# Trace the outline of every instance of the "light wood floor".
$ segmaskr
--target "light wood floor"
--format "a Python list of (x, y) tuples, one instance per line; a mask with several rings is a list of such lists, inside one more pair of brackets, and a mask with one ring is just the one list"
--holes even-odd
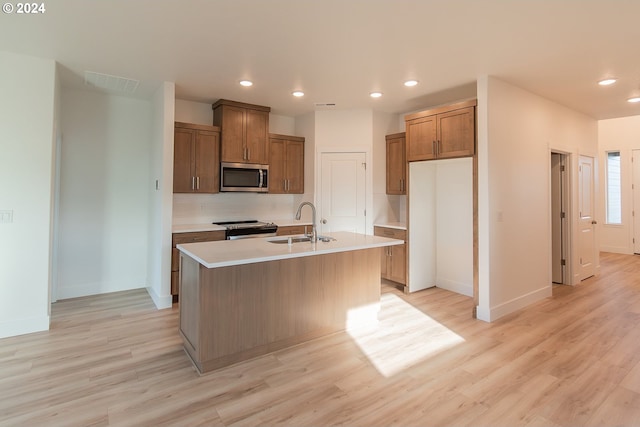
[(601, 254), (602, 273), (574, 287), (555, 286), (553, 297), (491, 324), (471, 319), (472, 299), (438, 289), (405, 295), (391, 287), (383, 286), (381, 321), (374, 329), (336, 334), (199, 377), (184, 353), (177, 332), (177, 308), (157, 311), (143, 290), (61, 301), (53, 305), (51, 331), (0, 340), (0, 426), (198, 425), (385, 426), (395, 425), (586, 426), (640, 425), (640, 256)]

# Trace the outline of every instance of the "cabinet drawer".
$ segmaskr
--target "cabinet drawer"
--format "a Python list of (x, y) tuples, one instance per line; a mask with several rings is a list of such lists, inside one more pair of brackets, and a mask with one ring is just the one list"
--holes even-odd
[(211, 241), (224, 240), (225, 238), (225, 231), (208, 231), (206, 232), (197, 232), (175, 233), (173, 235), (173, 245), (174, 247), (179, 244), (183, 244), (190, 243)]
[(391, 238), (402, 240), (406, 240), (406, 230), (397, 229), (393, 228), (382, 227), (374, 226), (374, 235), (382, 237), (386, 237)]

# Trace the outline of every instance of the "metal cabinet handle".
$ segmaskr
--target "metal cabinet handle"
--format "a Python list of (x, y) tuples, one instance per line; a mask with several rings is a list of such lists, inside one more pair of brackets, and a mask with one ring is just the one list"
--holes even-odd
[(596, 219), (595, 221), (594, 219), (591, 223), (592, 225), (596, 225), (597, 223)]
[(200, 188), (200, 177), (198, 177), (200, 176), (196, 177), (196, 189), (199, 190)]
[(327, 224), (327, 220), (326, 219), (322, 219), (321, 222), (323, 224)]
[(192, 190), (195, 190), (195, 177), (192, 177)]

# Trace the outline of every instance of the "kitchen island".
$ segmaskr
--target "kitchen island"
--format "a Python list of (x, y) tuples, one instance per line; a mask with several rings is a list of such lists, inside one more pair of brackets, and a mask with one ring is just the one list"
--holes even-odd
[(263, 238), (183, 244), (177, 247), (180, 252), (180, 304), (179, 327), (186, 351), (200, 373), (206, 372), (357, 325), (377, 321), (380, 297), (380, 248), (402, 244), (401, 240), (344, 232), (326, 234), (332, 240), (294, 243), (297, 236), (293, 236), (291, 245), (287, 237)]

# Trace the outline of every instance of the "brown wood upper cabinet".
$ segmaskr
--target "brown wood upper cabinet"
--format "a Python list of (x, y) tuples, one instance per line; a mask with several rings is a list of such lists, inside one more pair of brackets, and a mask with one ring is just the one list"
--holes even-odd
[(406, 162), (405, 139), (405, 132), (401, 133), (386, 135), (386, 194), (401, 195), (406, 194)]
[(174, 131), (174, 164), (173, 193), (217, 193), (219, 189), (219, 161), (220, 133), (218, 127), (212, 126), (175, 122)]
[(412, 114), (405, 116), (406, 132), (406, 145), (407, 161), (429, 160), (439, 158), (469, 157), (475, 155), (475, 112), (476, 100), (470, 100)]
[(213, 124), (221, 128), (221, 161), (226, 162), (261, 164), (268, 164), (269, 160), (268, 143), (269, 113), (271, 107), (260, 106), (221, 99), (212, 105), (214, 112)]
[(274, 134), (269, 134), (270, 159), (269, 168), (269, 193), (280, 194), (304, 194), (304, 138), (300, 137)]

